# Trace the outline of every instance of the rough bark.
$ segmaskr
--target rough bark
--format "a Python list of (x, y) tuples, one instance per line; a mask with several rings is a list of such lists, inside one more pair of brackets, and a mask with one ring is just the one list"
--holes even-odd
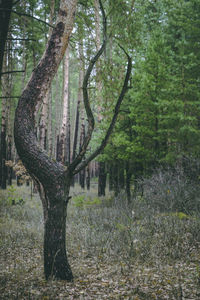
[[(46, 50), (38, 65), (34, 70), (30, 79), (19, 100), (15, 115), (15, 127), (14, 132), (16, 148), (21, 159), (26, 168), (37, 183), (43, 205), (45, 233), (44, 234), (44, 267), (46, 279), (53, 278), (67, 280), (72, 280), (73, 277), (66, 253), (65, 228), (67, 204), (69, 199), (69, 192), (72, 176), (76, 174), (81, 170), (95, 157), (102, 151), (106, 144), (116, 121), (120, 105), (127, 89), (131, 70), (131, 60), (128, 54), (128, 66), (124, 84), (116, 105), (113, 118), (106, 134), (99, 148), (93, 153), (82, 164), (81, 162), (84, 157), (94, 129), (94, 119), (88, 98), (87, 87), (88, 82), (95, 63), (103, 52), (105, 45), (105, 40), (100, 50), (91, 61), (87, 70), (83, 83), (84, 103), (89, 125), (84, 141), (79, 153), (72, 163), (67, 167), (52, 159), (48, 155), (41, 147), (38, 143), (35, 134), (34, 125), (35, 121), (34, 117), (34, 113), (37, 103), (41, 103), (49, 87), (61, 61), (68, 45), (68, 41), (72, 30), (77, 1), (73, 0), (61, 0), (56, 24), (48, 43)], [(104, 12), (102, 7), (102, 14)]]
[(48, 116), (49, 98), (49, 91), (48, 91), (44, 98), (42, 105), (41, 113), (40, 116), (39, 133), (39, 138), (40, 144), (43, 149), (47, 150), (47, 132)]
[[(59, 188), (53, 188), (48, 190), (43, 200), (44, 214), (45, 225), (44, 242), (44, 267), (45, 275), (46, 279), (53, 277), (62, 280), (67, 280), (71, 281), (73, 278), (73, 276), (70, 265), (69, 265), (66, 252), (66, 225), (67, 205), (69, 193), (70, 175), (66, 181), (64, 178), (57, 181)], [(48, 202), (48, 207), (47, 204), (47, 200)]]
[(49, 95), (49, 101), (48, 118), (48, 127), (47, 129), (48, 139), (47, 143), (48, 147), (48, 152), (51, 157), (53, 156), (53, 140), (52, 123), (52, 91), (50, 88)]
[(44, 98), (46, 93), (49, 88), (55, 74), (66, 50), (71, 32), (73, 27), (74, 18), (77, 1), (65, 1), (61, 1), (56, 25), (48, 42), (46, 50), (38, 65), (33, 72), (31, 77), (19, 100), (15, 116), (15, 142), (18, 153), (29, 173), (34, 177), (38, 185), (43, 205), (45, 230), (44, 239), (44, 269), (46, 278), (54, 277), (60, 279), (72, 280), (73, 276), (67, 259), (65, 247), (65, 228), (66, 212), (71, 175), (68, 171), (64, 172), (65, 168), (60, 164), (52, 160), (42, 148), (38, 145), (34, 131), (34, 113), (37, 103), (41, 103)]

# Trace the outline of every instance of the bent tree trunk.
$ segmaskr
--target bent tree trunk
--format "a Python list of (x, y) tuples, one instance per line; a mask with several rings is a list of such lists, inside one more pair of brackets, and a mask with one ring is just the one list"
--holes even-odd
[[(72, 31), (77, 0), (61, 0), (55, 28), (53, 30), (45, 52), (38, 65), (34, 70), (28, 83), (19, 100), (15, 115), (14, 135), (16, 148), (20, 158), (28, 171), (37, 184), (43, 206), (44, 218), (44, 269), (46, 279), (52, 278), (71, 281), (73, 277), (66, 253), (66, 225), (67, 205), (69, 198), (69, 191), (72, 177), (86, 167), (90, 161), (96, 157), (104, 148), (115, 124), (121, 103), (127, 90), (131, 71), (131, 59), (122, 47), (128, 59), (127, 71), (122, 89), (115, 106), (114, 114), (105, 136), (100, 145), (91, 155), (82, 161), (85, 156), (94, 128), (94, 117), (91, 109), (87, 91), (88, 82), (95, 63), (103, 52), (106, 44), (105, 38), (101, 48), (90, 62), (84, 80), (83, 85), (84, 103), (88, 121), (87, 132), (78, 154), (71, 163), (67, 167), (49, 157), (46, 151), (38, 144), (34, 130), (35, 121), (34, 117), (37, 104), (42, 102), (51, 83), (61, 61), (68, 45), (69, 37)], [(104, 28), (106, 22), (103, 8), (100, 0), (99, 0), (104, 21)]]
[(44, 237), (44, 268), (46, 280), (51, 277), (59, 279), (72, 280), (73, 276), (67, 258), (65, 240), (66, 213), (71, 175), (69, 171), (59, 163), (52, 160), (37, 142), (34, 130), (34, 122), (35, 124), (34, 114), (37, 104), (42, 102), (51, 83), (66, 50), (73, 26), (77, 0), (61, 0), (60, 7), (55, 27), (48, 42), (45, 52), (38, 65), (34, 70), (28, 83), (19, 100), (15, 115), (15, 123), (14, 134), (16, 147), (19, 155), (23, 163), (31, 175), (37, 183), (42, 201), (44, 214), (44, 224), (45, 228)]

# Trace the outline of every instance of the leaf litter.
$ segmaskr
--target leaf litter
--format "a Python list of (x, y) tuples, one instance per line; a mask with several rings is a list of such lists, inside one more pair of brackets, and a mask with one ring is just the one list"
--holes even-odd
[[(0, 212), (0, 299), (18, 299), (22, 300), (33, 299), (49, 300), (64, 299), (108, 299), (151, 300), (155, 299), (159, 300), (200, 299), (200, 273), (199, 262), (200, 254), (199, 247), (195, 247), (191, 252), (191, 258), (182, 257), (176, 260), (159, 258), (142, 260), (135, 257), (130, 257), (119, 254), (109, 254), (97, 248), (93, 251), (85, 247), (79, 247), (78, 244), (68, 242), (68, 256), (74, 275), (74, 281), (70, 283), (63, 281), (46, 281), (43, 274), (42, 233), (42, 220), (38, 232), (38, 221), (40, 218), (32, 211), (28, 218), (26, 213), (24, 213), (24, 218), (19, 218), (19, 208), (7, 207)], [(69, 230), (67, 240), (72, 239), (73, 232)], [(21, 210), (29, 208), (22, 207)], [(41, 210), (37, 213), (41, 214)], [(36, 221), (34, 225), (34, 217)]]

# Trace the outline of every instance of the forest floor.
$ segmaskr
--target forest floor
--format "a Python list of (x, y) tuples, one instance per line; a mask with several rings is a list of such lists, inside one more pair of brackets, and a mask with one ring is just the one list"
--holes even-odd
[[(81, 192), (79, 188), (72, 190), (72, 198), (68, 211), (67, 234), (67, 246), (69, 259), (74, 275), (74, 283), (69, 283), (62, 281), (45, 281), (43, 274), (43, 259), (42, 255), (43, 241), (43, 225), (41, 204), (38, 195), (30, 196), (30, 187), (11, 187), (6, 191), (0, 190), (0, 299), (39, 299), (43, 300), (52, 299), (128, 299), (132, 300), (171, 299), (200, 299), (200, 221), (198, 217), (181, 214), (161, 214), (145, 211), (137, 202), (131, 210), (123, 203), (123, 197), (118, 197), (117, 202), (110, 196), (102, 200), (97, 197), (95, 187), (89, 192)], [(14, 198), (15, 205), (10, 205)]]

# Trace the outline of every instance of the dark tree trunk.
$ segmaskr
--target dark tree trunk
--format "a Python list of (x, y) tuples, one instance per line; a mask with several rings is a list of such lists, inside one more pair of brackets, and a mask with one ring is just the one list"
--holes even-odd
[(113, 165), (111, 162), (109, 165), (109, 191), (113, 191), (114, 187), (113, 172)]
[[(74, 135), (73, 146), (72, 153), (72, 157), (71, 161), (73, 161), (75, 159), (76, 155), (77, 144), (78, 138), (78, 134), (79, 118), (79, 109), (78, 105), (80, 104), (77, 103), (76, 117), (75, 124)], [(76, 177), (77, 176), (73, 176), (71, 183), (71, 186), (74, 186), (75, 185)]]
[(6, 161), (6, 133), (7, 132), (3, 131), (1, 133), (1, 187), (2, 189), (6, 189), (7, 184), (6, 179), (7, 181), (7, 168), (5, 163)]
[(17, 186), (21, 186), (22, 184), (21, 180), (21, 176), (17, 176)]
[(124, 170), (124, 165), (122, 162), (119, 166), (119, 185), (120, 191), (122, 188), (123, 190), (125, 185)]
[(56, 152), (56, 160), (59, 162), (63, 161), (62, 160), (62, 150), (63, 144), (62, 146), (63, 141), (64, 140), (60, 139), (59, 134), (57, 137)]
[(13, 5), (13, 0), (2, 0), (0, 4), (2, 10), (0, 12), (0, 81), (1, 79), (1, 75), (3, 63), (3, 58), (5, 51), (6, 40), (7, 38), (9, 27), (10, 18), (11, 14), (11, 10)]
[[(75, 124), (74, 133), (73, 146), (72, 153), (72, 157), (71, 161), (73, 161), (75, 159), (76, 155), (77, 148), (78, 136), (79, 121), (79, 117), (80, 111), (79, 113), (80, 105), (80, 100), (78, 99), (76, 111)], [(74, 175), (71, 182), (71, 186), (74, 186), (76, 179), (76, 178)]]
[(85, 175), (86, 171), (85, 173), (85, 168), (79, 172), (79, 182), (82, 189), (85, 189)]
[(118, 196), (119, 192), (119, 176), (118, 172), (119, 170), (118, 166), (118, 162), (115, 162), (113, 168), (113, 178), (114, 188), (114, 192), (115, 196)]
[[(12, 160), (12, 149), (11, 136), (8, 141), (7, 154), (7, 160), (10, 161)], [(7, 175), (8, 181), (8, 185), (12, 185), (12, 181), (13, 171), (12, 166), (8, 166), (7, 169)]]
[(86, 168), (86, 182), (87, 190), (90, 190), (90, 164), (88, 164), (88, 166)]
[(99, 197), (104, 196), (105, 196), (106, 182), (106, 178), (107, 176), (105, 168), (105, 162), (99, 162), (99, 170), (98, 185), (98, 195)]
[(127, 162), (126, 165), (126, 192), (128, 204), (132, 203), (131, 202), (131, 194), (130, 185), (132, 174), (130, 168), (129, 162)]
[[(57, 182), (59, 189), (52, 189), (43, 197), (42, 189), (40, 187), (40, 194), (43, 200), (44, 218), (44, 257), (44, 270), (46, 279), (52, 278), (71, 281), (73, 277), (70, 265), (69, 265), (67, 256), (66, 251), (66, 225), (67, 207), (69, 196), (69, 191), (70, 175), (68, 178), (68, 183), (66, 184), (62, 182)], [(47, 203), (50, 205), (47, 208)]]

